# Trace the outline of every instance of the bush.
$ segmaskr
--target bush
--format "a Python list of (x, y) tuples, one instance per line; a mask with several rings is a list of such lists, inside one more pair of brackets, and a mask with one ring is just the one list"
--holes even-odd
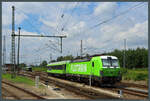
[(122, 76), (124, 80), (133, 80), (135, 81), (146, 80), (147, 82), (148, 78), (148, 69), (147, 68), (143, 68), (133, 69), (121, 68), (121, 70)]
[[(125, 60), (126, 62), (125, 67), (132, 69), (133, 68), (143, 68), (148, 67), (148, 49), (142, 48), (137, 47), (139, 48), (135, 49), (130, 49), (126, 50), (126, 56)], [(111, 55), (118, 57), (120, 64), (121, 67), (123, 67), (123, 62), (124, 50), (117, 50), (117, 49), (109, 53), (106, 54)]]
[(121, 68), (120, 70), (122, 75), (125, 75), (127, 73), (127, 69), (125, 68)]
[(148, 76), (147, 74), (139, 73), (138, 73), (134, 79), (136, 81), (143, 80), (147, 80), (145, 79), (149, 77)]

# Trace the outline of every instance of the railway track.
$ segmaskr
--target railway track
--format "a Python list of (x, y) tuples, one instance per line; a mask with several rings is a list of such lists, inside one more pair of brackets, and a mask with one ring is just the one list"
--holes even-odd
[(148, 98), (148, 93), (143, 92), (141, 91), (133, 90), (126, 88), (118, 88), (123, 91), (123, 93), (131, 94), (132, 95), (141, 97), (146, 98)]
[[(3, 97), (7, 99), (8, 97), (6, 96), (12, 96), (13, 99), (20, 99), (18, 100), (23, 99), (46, 99), (36, 94), (24, 89), (12, 84), (8, 82), (2, 81), (2, 89), (3, 91), (2, 90), (3, 94), (2, 93)], [(4, 93), (5, 92), (9, 93), (8, 94)]]
[(130, 83), (125, 82), (121, 82), (117, 85), (128, 87), (134, 87), (142, 89), (148, 89), (148, 87), (149, 86), (140, 84)]
[(11, 92), (7, 89), (3, 87), (2, 88), (2, 95), (3, 99), (19, 99), (21, 98), (17, 96), (12, 92)]
[[(40, 75), (40, 79), (43, 83), (48, 80), (50, 84), (51, 83), (52, 83), (61, 88), (63, 88), (67, 89), (67, 90), (75, 93), (79, 95), (85, 96), (89, 99), (113, 99), (111, 98), (116, 99), (120, 99), (119, 95), (118, 94), (108, 93), (110, 94), (109, 95), (105, 93), (107, 93), (109, 92), (104, 93), (101, 89), (101, 93), (99, 90), (95, 89), (94, 89), (91, 87), (87, 88), (89, 87), (84, 88), (84, 86), (78, 83), (75, 84), (75, 82), (71, 83), (70, 81), (58, 79), (58, 78), (49, 77), (45, 76), (38, 74), (39, 75)], [(28, 73), (25, 75), (24, 73), (24, 76), (29, 76), (27, 77), (35, 78), (36, 74)], [(22, 73), (21, 75), (23, 75)]]
[(124, 97), (125, 93), (127, 95), (137, 96), (141, 98), (148, 98), (148, 92), (145, 92), (133, 89), (128, 88), (117, 87), (113, 88), (104, 88), (104, 89), (116, 92), (116, 93), (121, 90)]
[[(134, 87), (142, 89), (148, 89), (148, 87), (149, 86), (140, 84), (130, 83), (125, 82), (121, 82), (117, 84), (117, 86), (130, 87)], [(37, 74), (40, 75), (38, 74), (43, 75), (47, 75), (47, 73), (45, 72), (35, 71), (37, 72), (31, 72), (35, 74), (33, 75)]]
[[(122, 90), (123, 94), (124, 96), (124, 94), (136, 96), (143, 98), (148, 98), (148, 91), (144, 92), (146, 91), (139, 90), (137, 89), (137, 90), (130, 87), (133, 87), (134, 85), (135, 87), (134, 83), (133, 86), (132, 85), (131, 82), (129, 86), (126, 85), (128, 84), (127, 82), (125, 87), (121, 82), (118, 87), (118, 85), (116, 86), (114, 86), (110, 88), (103, 87), (105, 88), (102, 87), (102, 89), (112, 91), (116, 93), (118, 93), (119, 90)], [(41, 75), (39, 76), (43, 78), (40, 78), (44, 80), (48, 80), (48, 79), (46, 75), (48, 75), (46, 73), (34, 72), (31, 73), (27, 72), (28, 74), (32, 75), (32, 77), (36, 76), (37, 75)], [(138, 87), (142, 87), (141, 88), (146, 87), (143, 85), (139, 85), (137, 83), (136, 86), (137, 88), (137, 86), (138, 85)], [(88, 92), (90, 95), (91, 93), (90, 98), (91, 96), (92, 95), (96, 95), (96, 96), (98, 95), (91, 92)], [(101, 88), (99, 87), (94, 85), (94, 87), (96, 87)], [(95, 98), (97, 97), (92, 97), (92, 99)], [(78, 91), (80, 91), (79, 88)], [(73, 88), (72, 86), (71, 89)], [(87, 94), (86, 96), (88, 96)]]

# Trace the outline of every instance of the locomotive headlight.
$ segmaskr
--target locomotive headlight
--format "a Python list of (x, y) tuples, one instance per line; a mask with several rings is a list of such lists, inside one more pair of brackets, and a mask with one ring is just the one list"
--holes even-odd
[(100, 75), (103, 76), (103, 71), (100, 71)]

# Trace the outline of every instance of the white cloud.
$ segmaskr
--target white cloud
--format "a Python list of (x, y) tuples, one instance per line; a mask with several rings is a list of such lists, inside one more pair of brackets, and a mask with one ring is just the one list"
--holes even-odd
[(28, 18), (25, 14), (21, 13), (16, 13), (15, 17), (16, 15), (15, 20), (16, 24), (18, 24), (22, 23), (22, 21)]
[(83, 23), (79, 23), (78, 25), (74, 26), (72, 26), (72, 29), (71, 27), (68, 33), (70, 33), (68, 36), (68, 38), (72, 38), (76, 36), (78, 36), (82, 34), (81, 32), (84, 28), (85, 27)]
[(47, 21), (43, 19), (40, 19), (40, 21), (44, 23), (46, 25), (53, 28), (56, 28), (58, 24), (58, 22), (53, 22), (55, 21), (51, 22), (53, 21)]
[[(90, 2), (83, 2), (85, 3), (80, 2), (77, 6), (78, 7), (72, 17), (70, 17), (70, 13), (75, 7), (76, 3), (53, 3), (55, 2), (49, 3), (41, 3), (33, 2), (29, 3), (25, 2), (18, 2), (14, 3), (3, 3), (3, 13), (2, 17), (3, 21), (3, 27), (7, 26), (8, 29), (11, 24), (11, 16), (7, 16), (12, 14), (10, 6), (15, 5), (17, 11), (15, 15), (17, 20), (16, 19), (16, 24), (23, 24), (23, 20), (27, 19), (28, 20), (32, 20), (34, 18), (27, 15), (37, 16), (37, 20), (34, 20), (38, 23), (44, 23), (37, 27), (42, 33), (36, 32), (32, 32), (29, 30), (22, 29), (20, 34), (25, 34), (27, 35), (32, 34), (37, 35), (41, 34), (52, 35), (67, 35), (67, 38), (63, 39), (63, 54), (61, 54), (55, 50), (51, 48), (46, 48), (46, 44), (52, 44), (48, 41), (51, 40), (59, 47), (56, 47), (60, 49), (60, 46), (58, 46), (58, 42), (60, 42), (60, 39), (40, 38), (21, 38), (21, 56), (24, 56), (21, 61), (31, 62), (35, 61), (39, 61), (39, 57), (41, 56), (42, 60), (49, 60), (49, 56), (50, 52), (54, 55), (53, 59), (56, 59), (58, 56), (63, 55), (73, 54), (74, 55), (79, 54), (80, 48), (80, 40), (83, 40), (83, 47), (93, 47), (93, 50), (91, 52), (95, 53), (94, 49), (98, 51), (102, 50), (106, 51), (110, 49), (115, 48), (121, 49), (123, 45), (123, 39), (126, 38), (128, 39), (127, 42), (131, 47), (135, 47), (139, 45), (145, 46), (147, 43), (148, 24), (147, 20), (145, 21), (146, 17), (139, 21), (138, 19), (139, 15), (144, 13), (138, 12), (136, 15), (128, 13), (127, 18), (125, 14), (125, 16), (121, 16), (117, 19), (91, 30), (90, 27), (104, 20), (113, 16), (114, 12), (117, 12), (119, 7), (116, 2), (106, 2), (102, 3), (101, 1), (98, 5), (95, 2), (92, 6)], [(8, 50), (9, 48), (8, 54), (11, 50), (11, 36), (7, 36)], [(64, 31), (60, 31), (63, 26), (66, 26)], [(140, 11), (146, 12), (148, 10), (143, 8), (144, 9)], [(11, 28), (9, 29), (9, 35), (11, 35)], [(61, 18), (61, 16), (63, 13), (65, 17)], [(56, 28), (58, 24), (58, 31), (57, 33)], [(19, 10), (23, 10), (22, 14)], [(124, 11), (124, 6), (121, 11)], [(89, 8), (90, 6), (95, 9)], [(40, 50), (37, 52), (34, 50)], [(96, 4), (97, 6), (94, 6)], [(16, 42), (17, 44), (17, 39)]]
[(148, 34), (148, 21), (146, 21), (142, 23), (138, 23), (134, 25), (135, 26), (131, 28), (124, 32), (120, 32), (118, 37), (119, 39), (126, 38), (130, 38), (130, 39), (134, 37), (141, 37), (142, 39), (142, 37), (146, 39), (144, 40), (147, 40)]
[(112, 13), (115, 9), (117, 5), (115, 2), (105, 2), (103, 3), (99, 3), (95, 9), (94, 11), (94, 15), (97, 15), (95, 16), (99, 15), (108, 14)]
[[(3, 13), (2, 17), (3, 21), (2, 19), (2, 25), (7, 26), (9, 26), (12, 22), (12, 7), (14, 4), (15, 3), (10, 4), (12, 3), (8, 4), (10, 3), (2, 3), (3, 7), (2, 5), (2, 15)], [(24, 13), (20, 12), (17, 11), (16, 13), (16, 7), (14, 11), (15, 13), (15, 24), (19, 24), (24, 20), (28, 18)]]

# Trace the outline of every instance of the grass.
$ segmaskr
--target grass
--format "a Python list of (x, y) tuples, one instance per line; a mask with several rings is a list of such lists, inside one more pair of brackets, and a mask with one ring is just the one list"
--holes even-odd
[(39, 71), (46, 72), (47, 70), (47, 68), (43, 67), (32, 67), (32, 70), (35, 71)]
[(132, 69), (121, 68), (121, 72), (122, 74), (123, 80), (128, 80), (141, 81), (141, 80), (148, 81), (148, 68), (144, 68)]
[(2, 79), (6, 79), (12, 82), (19, 83), (27, 84), (32, 86), (35, 85), (35, 82), (32, 80), (26, 77), (20, 76), (15, 76), (17, 77), (12, 79), (11, 76), (11, 74), (2, 74)]

